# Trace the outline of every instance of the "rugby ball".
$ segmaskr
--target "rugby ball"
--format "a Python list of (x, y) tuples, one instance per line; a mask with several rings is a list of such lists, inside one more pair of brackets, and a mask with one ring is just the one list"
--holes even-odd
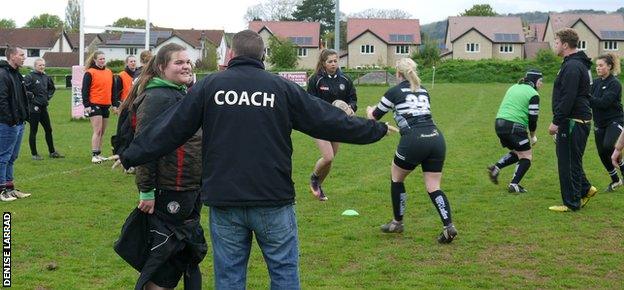
[(337, 107), (345, 112), (347, 115), (352, 116), (355, 114), (355, 113), (349, 105), (345, 102), (341, 100), (336, 100), (331, 104), (336, 107)]

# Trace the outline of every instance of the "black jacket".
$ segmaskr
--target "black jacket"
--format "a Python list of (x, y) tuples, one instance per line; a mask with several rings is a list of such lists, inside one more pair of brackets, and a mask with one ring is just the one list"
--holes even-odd
[(227, 70), (209, 75), (194, 85), (187, 96), (146, 127), (142, 133), (137, 135), (132, 143), (120, 157), (125, 168), (142, 164), (166, 154), (181, 145), (201, 127), (203, 131), (202, 201), (208, 206), (261, 206), (290, 204), (294, 202), (295, 193), (292, 178), (292, 149), (291, 135), (293, 128), (315, 138), (331, 141), (362, 144), (376, 142), (388, 132), (385, 124), (346, 115), (343, 111), (307, 93), (296, 84), (264, 70), (262, 62), (253, 58), (237, 57), (230, 61)]
[(12, 126), (28, 120), (28, 99), (22, 75), (5, 60), (0, 60), (0, 122)]
[(565, 57), (554, 83), (552, 102), (553, 119), (552, 123), (559, 127), (570, 119), (591, 120), (592, 118), (589, 102), (590, 94), (591, 72), (590, 70), (592, 62), (583, 51), (580, 51)]
[(592, 85), (592, 93), (590, 103), (593, 110), (593, 116), (596, 127), (605, 127), (614, 121), (620, 123), (624, 122), (624, 117), (623, 108), (621, 103), (622, 91), (622, 87), (619, 81), (613, 75), (609, 75), (606, 79), (599, 78), (595, 79)]
[[(201, 148), (202, 140), (201, 130), (198, 130), (185, 144), (173, 150), (167, 154), (156, 160), (137, 167), (136, 172), (136, 181), (139, 191), (146, 192), (154, 189), (158, 189), (176, 191), (184, 191), (199, 190), (201, 180), (202, 154)], [(157, 87), (153, 88), (147, 88), (144, 93), (137, 97), (132, 105), (132, 111), (136, 113), (136, 131), (135, 135), (140, 133), (147, 125), (153, 121), (166, 110), (184, 97), (185, 93), (170, 87)]]
[(318, 97), (329, 103), (332, 103), (336, 100), (341, 100), (350, 105), (354, 112), (357, 111), (357, 101), (356, 90), (351, 80), (340, 71), (333, 75), (329, 75), (323, 71), (311, 76), (308, 81), (307, 92), (314, 96)]
[(31, 112), (33, 112), (33, 107), (36, 106), (44, 108), (48, 106), (50, 100), (53, 96), (55, 92), (55, 86), (51, 78), (47, 74), (35, 71), (33, 71), (24, 77), (24, 81), (27, 91), (32, 92), (33, 95), (31, 101)]

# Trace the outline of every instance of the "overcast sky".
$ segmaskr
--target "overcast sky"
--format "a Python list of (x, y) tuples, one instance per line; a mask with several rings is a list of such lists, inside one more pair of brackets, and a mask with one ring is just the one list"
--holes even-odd
[[(462, 0), (340, 0), (340, 10), (348, 15), (371, 8), (384, 9), (401, 9), (408, 12), (422, 24), (443, 20), (447, 17), (457, 15), (475, 4), (490, 4), (497, 13), (511, 13), (535, 11), (560, 11), (572, 9), (592, 9), (610, 11), (614, 11), (624, 6), (624, 0)], [(243, 18), (247, 8), (265, 0), (151, 0), (151, 10), (150, 21), (157, 26), (174, 28), (217, 29), (223, 29), (229, 32), (236, 32), (248, 27)], [(121, 17), (146, 18), (146, 0), (85, 0), (85, 10), (86, 24), (100, 26), (109, 25)], [(28, 20), (34, 16), (46, 13), (57, 15), (64, 21), (65, 9), (68, 0), (7, 0), (2, 3), (0, 11), (0, 18), (13, 19), (18, 27), (23, 26)]]

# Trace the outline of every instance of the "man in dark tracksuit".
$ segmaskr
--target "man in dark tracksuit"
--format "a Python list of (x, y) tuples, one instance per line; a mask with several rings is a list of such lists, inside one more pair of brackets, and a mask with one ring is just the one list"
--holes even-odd
[(579, 210), (586, 205), (590, 198), (596, 194), (597, 189), (588, 182), (582, 166), (582, 160), (590, 129), (592, 116), (589, 102), (590, 98), (591, 68), (591, 61), (584, 52), (577, 50), (578, 36), (575, 30), (569, 28), (565, 28), (556, 32), (555, 39), (555, 50), (557, 54), (564, 57), (560, 70), (555, 80), (552, 100), (553, 120), (549, 127), (549, 133), (552, 135), (556, 134), (556, 148), (560, 186), (563, 204), (549, 207), (551, 211), (563, 212)]
[(210, 224), (216, 289), (245, 289), (246, 270), (254, 234), (262, 251), (269, 270), (272, 289), (300, 289), (299, 279), (297, 226), (294, 209), (295, 194), (292, 178), (292, 148), (291, 133), (294, 129), (314, 137), (333, 141), (362, 144), (376, 142), (388, 133), (388, 125), (370, 120), (347, 116), (343, 111), (320, 99), (309, 95), (299, 86), (265, 70), (262, 63), (264, 44), (261, 37), (251, 30), (238, 32), (233, 38), (234, 58), (230, 61), (226, 71), (212, 74), (195, 84), (186, 97), (147, 126), (121, 155), (120, 160), (125, 168), (142, 164), (166, 154), (181, 145), (201, 127), (203, 131), (202, 201), (210, 207)]

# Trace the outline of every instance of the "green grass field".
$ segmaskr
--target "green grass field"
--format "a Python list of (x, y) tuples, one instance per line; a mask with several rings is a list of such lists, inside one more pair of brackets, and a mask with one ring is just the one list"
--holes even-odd
[[(309, 174), (319, 154), (311, 138), (297, 132), (293, 133), (293, 177), (297, 192), (297, 210), (300, 240), (300, 275), (303, 289), (530, 288), (574, 288), (599, 289), (624, 287), (624, 188), (615, 193), (600, 192), (583, 210), (573, 213), (553, 213), (546, 208), (561, 203), (553, 142), (546, 130), (551, 118), (550, 103), (551, 83), (542, 90), (542, 104), (533, 164), (522, 184), (530, 191), (520, 195), (506, 193), (506, 185), (513, 173), (513, 167), (503, 169), (499, 186), (490, 184), (484, 168), (505, 153), (493, 131), (494, 116), (508, 84), (437, 84), (430, 92), (434, 119), (445, 136), (448, 148), (442, 187), (451, 202), (453, 219), (460, 234), (451, 245), (437, 245), (435, 238), (441, 230), (441, 222), (425, 191), (419, 168), (407, 180), (408, 202), (405, 220), (406, 232), (398, 235), (381, 234), (378, 227), (392, 218), (389, 189), (389, 168), (399, 136), (391, 136), (371, 145), (342, 145), (325, 186), (330, 201), (323, 203), (316, 201), (307, 189)], [(14, 289), (132, 289), (139, 274), (114, 253), (112, 246), (128, 213), (136, 206), (137, 195), (133, 176), (110, 170), (110, 164), (94, 165), (90, 163), (90, 124), (85, 121), (69, 121), (69, 90), (60, 90), (52, 101), (51, 108), (56, 148), (68, 157), (54, 161), (48, 158), (41, 128), (38, 142), (40, 153), (47, 158), (43, 161), (31, 161), (25, 133), (16, 169), (17, 187), (33, 194), (30, 198), (1, 204), (2, 210), (12, 212), (12, 280)], [(584, 161), (588, 179), (602, 191), (610, 180), (598, 159), (592, 135), (588, 143)], [(266, 268), (258, 247), (254, 246), (248, 272), (248, 289), (267, 289), (269, 284)], [(376, 104), (386, 87), (359, 87), (358, 92), (360, 109), (357, 115), (363, 115), (366, 105)], [(205, 290), (214, 288), (211, 249), (201, 265)], [(356, 217), (340, 216), (345, 209), (354, 209), (361, 214)], [(207, 211), (203, 210), (202, 223), (207, 230)], [(109, 141), (112, 130), (107, 130), (105, 140)], [(52, 262), (57, 266), (53, 271), (47, 268)]]

